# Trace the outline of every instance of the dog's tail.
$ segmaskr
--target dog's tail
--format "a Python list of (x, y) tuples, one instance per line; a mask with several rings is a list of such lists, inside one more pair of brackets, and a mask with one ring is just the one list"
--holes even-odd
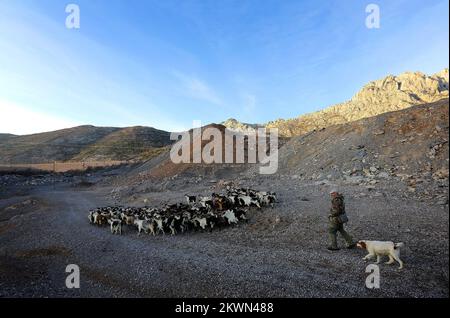
[(394, 243), (394, 249), (401, 248), (405, 246), (406, 245), (402, 242), (398, 242), (400, 243)]

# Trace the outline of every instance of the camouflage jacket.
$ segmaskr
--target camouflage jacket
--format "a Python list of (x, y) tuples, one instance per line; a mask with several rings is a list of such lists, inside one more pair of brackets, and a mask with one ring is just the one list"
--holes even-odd
[(345, 208), (344, 197), (341, 195), (339, 195), (332, 199), (332, 206), (331, 206), (329, 218), (331, 222), (336, 223), (340, 223), (338, 217), (346, 213)]

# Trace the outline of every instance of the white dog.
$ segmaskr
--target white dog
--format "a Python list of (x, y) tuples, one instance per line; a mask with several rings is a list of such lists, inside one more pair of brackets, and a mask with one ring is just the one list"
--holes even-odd
[(400, 248), (404, 246), (404, 243), (396, 243), (389, 241), (374, 241), (362, 240), (357, 243), (357, 247), (365, 249), (369, 252), (362, 260), (368, 260), (374, 258), (376, 255), (377, 259), (376, 265), (380, 263), (382, 256), (388, 256), (390, 260), (384, 264), (391, 264), (397, 261), (400, 265), (399, 269), (403, 269), (403, 263), (400, 257)]

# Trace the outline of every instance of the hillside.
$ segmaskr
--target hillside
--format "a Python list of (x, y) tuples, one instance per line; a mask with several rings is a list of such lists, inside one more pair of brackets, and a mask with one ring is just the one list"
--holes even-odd
[[(217, 177), (224, 177), (230, 173), (234, 173), (238, 171), (243, 171), (249, 167), (245, 164), (208, 164), (203, 162), (199, 163), (181, 163), (177, 164), (173, 163), (167, 150), (159, 156), (149, 160), (143, 164), (121, 181), (122, 184), (135, 183), (140, 183), (149, 180), (175, 177), (178, 176), (197, 177), (214, 175)], [(234, 159), (236, 155), (235, 144), (231, 145), (225, 143), (225, 135), (226, 127), (219, 124), (211, 124), (201, 128), (203, 133), (205, 129), (214, 128), (219, 130), (222, 136), (221, 143), (223, 150), (226, 147), (232, 147)], [(189, 132), (191, 140), (189, 145), (190, 149), (190, 162), (193, 162), (194, 143), (198, 143), (202, 152), (207, 144), (214, 139), (205, 140), (193, 138), (193, 132), (192, 128)], [(222, 161), (225, 162), (225, 157), (222, 152)], [(247, 143), (244, 148), (247, 155)], [(245, 156), (245, 162), (247, 162), (247, 156)]]
[(16, 135), (10, 134), (0, 133), (0, 141), (5, 140), (6, 140), (15, 136)]
[(81, 126), (72, 128), (36, 134), (20, 136), (10, 136), (0, 137), (0, 163), (36, 163), (58, 161), (82, 161), (109, 160), (127, 160), (147, 158), (159, 153), (161, 148), (170, 144), (170, 133), (147, 127), (132, 127), (124, 128), (106, 127)]
[(102, 138), (95, 143), (86, 147), (77, 155), (72, 159), (75, 160), (104, 160), (125, 160), (136, 159), (138, 160), (150, 158), (164, 151), (164, 147), (171, 143), (170, 138), (170, 133), (163, 131), (147, 127), (137, 126), (139, 127), (127, 127), (111, 133)]
[(293, 138), (280, 150), (280, 171), (295, 174), (304, 177), (317, 177), (330, 175), (330, 178), (347, 175), (360, 175), (366, 173), (372, 167), (391, 173), (416, 173), (426, 171), (437, 171), (448, 166), (448, 158), (449, 108), (448, 99), (433, 103), (416, 106), (400, 111), (392, 112), (342, 125), (336, 125)]
[(410, 192), (422, 191), (422, 195), (428, 196), (441, 194), (441, 198), (448, 197), (449, 157), (449, 100), (445, 99), (434, 103), (416, 106), (402, 110), (388, 113), (350, 123), (333, 126), (293, 138), (279, 151), (279, 173), (289, 175), (293, 178), (307, 180), (343, 180), (349, 183), (371, 185), (394, 178), (401, 180), (408, 185)]

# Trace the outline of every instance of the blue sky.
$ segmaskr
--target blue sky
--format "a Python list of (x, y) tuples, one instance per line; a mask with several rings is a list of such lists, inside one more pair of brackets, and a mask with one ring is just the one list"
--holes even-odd
[[(173, 131), (190, 128), (194, 119), (205, 123), (220, 122), (230, 117), (246, 122), (265, 122), (279, 118), (290, 118), (348, 100), (367, 82), (404, 71), (420, 71), (431, 74), (449, 66), (449, 0), (397, 0), (375, 1), (349, 0), (320, 1), (256, 0), (149, 1), (127, 0), (73, 0), (80, 8), (81, 26), (78, 30), (65, 28), (67, 1), (49, 0), (0, 0), (0, 132), (29, 133), (85, 124), (104, 126), (146, 125)], [(382, 26), (378, 29), (365, 28), (366, 6), (371, 3), (379, 4)]]

